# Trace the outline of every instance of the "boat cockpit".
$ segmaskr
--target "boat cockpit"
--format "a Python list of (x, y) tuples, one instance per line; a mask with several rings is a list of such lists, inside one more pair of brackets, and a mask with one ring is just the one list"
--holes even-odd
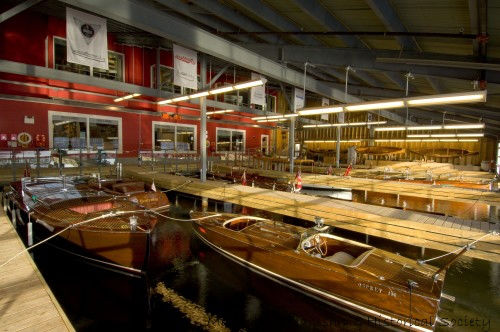
[(317, 233), (306, 238), (301, 242), (300, 246), (303, 251), (314, 257), (320, 258), (331, 262), (351, 267), (355, 267), (361, 264), (372, 252), (374, 248), (368, 245), (346, 239), (327, 233)]

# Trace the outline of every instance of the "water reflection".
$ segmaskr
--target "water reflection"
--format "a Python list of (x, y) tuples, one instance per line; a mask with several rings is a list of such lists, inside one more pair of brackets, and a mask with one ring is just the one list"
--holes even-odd
[[(159, 257), (171, 261), (144, 279), (136, 279), (97, 269), (73, 260), (43, 245), (35, 254), (35, 259), (47, 281), (77, 330), (82, 331), (108, 330), (193, 331), (207, 330), (205, 326), (193, 323), (189, 315), (216, 317), (231, 331), (380, 331), (381, 327), (346, 313), (261, 276), (227, 259), (211, 249), (191, 234), (191, 223), (167, 221), (155, 236), (155, 245), (160, 252)], [(438, 326), (436, 331), (492, 331), (500, 329), (500, 291), (499, 264), (463, 257), (451, 266), (445, 281), (444, 292), (457, 298), (455, 303), (443, 299), (439, 316), (455, 322), (457, 326), (453, 328)], [(442, 252), (418, 248), (387, 240), (339, 229), (334, 229), (335, 234), (372, 245), (413, 259), (434, 257)], [(305, 226), (310, 222), (280, 216), (267, 212), (209, 200), (208, 211), (243, 212)], [(169, 193), (170, 201), (179, 203), (168, 214), (176, 218), (187, 218), (188, 210), (201, 208), (201, 202), (191, 197)], [(165, 301), (163, 295), (149, 291), (155, 287), (161, 282), (169, 290), (170, 300)], [(194, 310), (193, 314), (181, 311), (175, 301), (184, 303), (184, 310)], [(482, 326), (463, 326), (466, 318)], [(444, 264), (443, 259), (435, 264)], [(461, 318), (462, 326), (457, 325)]]

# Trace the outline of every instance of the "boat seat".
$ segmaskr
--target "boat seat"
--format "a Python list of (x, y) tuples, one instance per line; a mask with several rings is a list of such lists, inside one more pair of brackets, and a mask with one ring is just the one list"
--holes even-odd
[(341, 251), (339, 251), (332, 255), (333, 256), (326, 257), (326, 259), (332, 262), (333, 262), (345, 265), (351, 265), (351, 264), (355, 259), (353, 256), (345, 252)]

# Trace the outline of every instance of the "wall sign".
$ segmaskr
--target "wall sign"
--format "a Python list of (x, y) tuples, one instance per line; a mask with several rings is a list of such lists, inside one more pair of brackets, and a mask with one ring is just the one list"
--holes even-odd
[(7, 141), (7, 134), (0, 134), (0, 141)]
[(24, 116), (24, 123), (27, 124), (34, 124), (35, 122), (34, 116)]
[(197, 90), (197, 55), (196, 51), (188, 49), (178, 45), (173, 44), (174, 70), (174, 85), (178, 85), (180, 86)]
[[(260, 85), (262, 86), (252, 87), (250, 90), (250, 103), (253, 104), (257, 104), (263, 106), (267, 105), (266, 104), (265, 85)], [(255, 80), (263, 78), (262, 76), (256, 73), (251, 73), (251, 80)]]

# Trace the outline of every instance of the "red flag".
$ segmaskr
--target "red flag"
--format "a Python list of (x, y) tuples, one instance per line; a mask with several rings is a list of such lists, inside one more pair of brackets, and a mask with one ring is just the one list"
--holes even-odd
[(344, 174), (344, 176), (348, 176), (349, 175), (351, 170), (352, 170), (352, 164), (349, 164), (349, 165), (346, 170)]
[(245, 186), (247, 183), (246, 175), (246, 171), (244, 171), (242, 176), (241, 179), (241, 184)]
[(298, 171), (295, 178), (295, 191), (300, 191), (302, 188), (302, 182), (301, 175), (301, 171)]
[(330, 165), (327, 171), (327, 175), (332, 175), (333, 171), (333, 169), (331, 165)]

